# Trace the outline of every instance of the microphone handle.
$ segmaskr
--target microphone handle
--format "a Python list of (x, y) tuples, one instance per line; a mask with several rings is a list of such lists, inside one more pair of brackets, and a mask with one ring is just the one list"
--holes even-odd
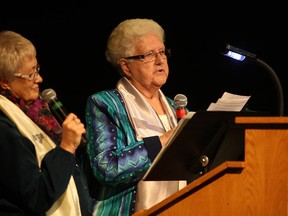
[(180, 121), (182, 117), (186, 115), (187, 113), (185, 107), (180, 107), (182, 108), (177, 108), (176, 110), (176, 114), (178, 121)]
[(67, 116), (68, 112), (64, 107), (62, 103), (56, 98), (52, 99), (48, 102), (48, 103), (56, 117), (58, 121), (62, 124)]
[[(48, 103), (56, 117), (58, 121), (62, 124), (67, 116), (68, 112), (60, 101), (56, 98), (52, 99), (48, 102)], [(84, 133), (81, 138), (81, 142), (80, 145), (81, 147), (86, 146), (86, 145), (88, 141), (89, 140), (85, 137)]]

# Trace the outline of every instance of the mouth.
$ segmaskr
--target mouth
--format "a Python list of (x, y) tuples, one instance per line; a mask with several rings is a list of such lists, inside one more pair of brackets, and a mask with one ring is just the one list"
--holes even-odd
[(160, 72), (165, 72), (164, 69), (160, 69), (154, 72), (157, 72), (155, 73)]
[(39, 93), (40, 89), (39, 91), (39, 86), (38, 85), (33, 88), (34, 90), (35, 91)]

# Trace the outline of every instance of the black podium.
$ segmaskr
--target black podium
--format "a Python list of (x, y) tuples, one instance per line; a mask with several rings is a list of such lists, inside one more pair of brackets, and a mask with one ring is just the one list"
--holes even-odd
[(149, 181), (166, 180), (187, 180), (188, 183), (196, 179), (217, 166), (226, 161), (244, 161), (244, 125), (236, 125), (234, 119), (238, 116), (248, 116), (255, 115), (255, 113), (243, 112), (209, 111), (198, 111), (191, 118), (184, 120), (187, 122), (182, 125), (180, 131), (175, 135), (170, 143), (161, 151), (144, 177), (143, 180)]

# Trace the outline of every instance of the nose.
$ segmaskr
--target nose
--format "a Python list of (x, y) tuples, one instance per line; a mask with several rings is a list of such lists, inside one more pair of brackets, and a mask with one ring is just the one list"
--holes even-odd
[(155, 63), (158, 64), (163, 64), (164, 60), (159, 52), (157, 53), (155, 53)]
[(40, 83), (44, 81), (43, 80), (42, 76), (38, 73), (35, 80), (36, 83)]

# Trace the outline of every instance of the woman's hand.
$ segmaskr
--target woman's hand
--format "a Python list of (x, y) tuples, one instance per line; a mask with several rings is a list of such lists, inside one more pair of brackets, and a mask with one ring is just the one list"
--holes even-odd
[(62, 138), (60, 146), (61, 147), (66, 150), (72, 153), (75, 153), (76, 150), (79, 145), (80, 145), (82, 136), (86, 131), (85, 127), (83, 123), (81, 123), (81, 121), (75, 114), (71, 113), (66, 117), (66, 118), (62, 124)]
[(160, 141), (162, 145), (162, 147), (165, 147), (167, 144), (168, 139), (169, 139), (173, 132), (174, 132), (175, 128), (172, 128), (172, 129), (160, 136)]

